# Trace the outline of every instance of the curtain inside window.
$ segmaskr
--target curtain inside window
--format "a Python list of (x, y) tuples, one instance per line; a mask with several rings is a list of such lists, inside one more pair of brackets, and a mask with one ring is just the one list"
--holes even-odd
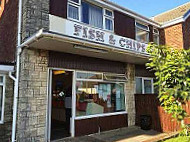
[(73, 19), (79, 20), (78, 7), (77, 7), (70, 5), (69, 6), (69, 17)]
[(107, 30), (111, 30), (112, 32), (113, 28), (113, 24), (112, 20), (106, 18), (105, 21), (106, 28)]
[(82, 20), (83, 22), (99, 28), (103, 28), (103, 13), (102, 8), (95, 6), (85, 2), (82, 2)]

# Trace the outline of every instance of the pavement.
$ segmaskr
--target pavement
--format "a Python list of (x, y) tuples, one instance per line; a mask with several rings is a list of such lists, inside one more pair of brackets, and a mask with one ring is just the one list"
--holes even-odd
[(161, 140), (166, 139), (177, 134), (178, 133), (161, 133), (153, 130), (149, 130), (147, 131), (143, 130), (136, 126), (130, 126), (132, 127), (123, 128), (115, 130), (104, 132), (99, 133), (101, 134), (94, 134), (86, 136), (79, 137), (73, 138), (67, 138), (60, 140), (52, 141), (55, 142), (156, 142)]

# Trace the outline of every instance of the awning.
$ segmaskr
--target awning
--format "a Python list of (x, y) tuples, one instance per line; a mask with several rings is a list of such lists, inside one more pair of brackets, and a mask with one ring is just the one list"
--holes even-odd
[(24, 42), (21, 46), (21, 47), (47, 50), (52, 51), (56, 51), (81, 55), (85, 56), (98, 58), (116, 61), (119, 61), (129, 63), (140, 64), (144, 64), (148, 61), (149, 55), (145, 54), (135, 53), (131, 51), (127, 50), (120, 49), (113, 46), (109, 46), (102, 44), (87, 41), (71, 37), (53, 32), (40, 30), (39, 32), (38, 32), (33, 36)]

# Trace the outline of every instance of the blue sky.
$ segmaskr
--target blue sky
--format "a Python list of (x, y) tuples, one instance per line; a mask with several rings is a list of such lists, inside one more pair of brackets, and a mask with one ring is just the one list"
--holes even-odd
[(189, 2), (189, 0), (110, 0), (112, 1), (131, 10), (147, 17), (151, 17), (158, 14), (166, 11), (176, 7), (183, 4), (187, 2)]

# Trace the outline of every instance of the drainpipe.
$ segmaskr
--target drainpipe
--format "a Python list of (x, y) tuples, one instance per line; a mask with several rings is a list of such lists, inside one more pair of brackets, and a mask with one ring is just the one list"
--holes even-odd
[(13, 114), (12, 131), (12, 137), (11, 141), (13, 142), (17, 141), (15, 140), (16, 136), (16, 128), (17, 114), (18, 96), (19, 84), (19, 80), (20, 64), (20, 55), (22, 51), (22, 48), (20, 47), (21, 43), (21, 30), (22, 14), (22, 0), (19, 0), (18, 17), (18, 25), (17, 42), (17, 52), (16, 56), (17, 54), (16, 65), (16, 76), (14, 77), (10, 71), (9, 73), (9, 77), (14, 80), (14, 95), (13, 110)]

